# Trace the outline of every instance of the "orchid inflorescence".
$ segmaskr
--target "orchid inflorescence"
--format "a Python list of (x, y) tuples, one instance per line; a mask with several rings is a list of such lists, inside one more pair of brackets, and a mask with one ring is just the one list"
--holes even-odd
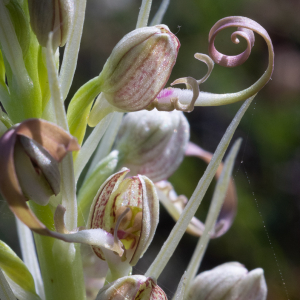
[[(174, 299), (251, 299), (266, 300), (267, 289), (262, 268), (250, 272), (238, 262), (227, 263), (196, 276), (210, 238), (218, 238), (229, 230), (236, 214), (237, 200), (234, 182), (231, 175), (235, 159), (241, 143), (240, 139), (234, 143), (224, 163), (223, 156), (241, 119), (257, 93), (271, 79), (274, 58), (273, 47), (269, 35), (258, 23), (245, 17), (228, 17), (218, 21), (211, 29), (208, 43), (209, 55), (196, 53), (195, 58), (208, 66), (207, 74), (200, 80), (189, 77), (176, 79), (169, 87), (165, 87), (177, 59), (180, 42), (167, 26), (160, 24), (170, 1), (163, 0), (151, 26), (147, 26), (152, 0), (143, 0), (135, 30), (125, 35), (115, 47), (99, 75), (86, 83), (74, 94), (66, 111), (64, 104), (74, 77), (84, 19), (86, 0), (0, 0), (0, 161), (0, 192), (15, 215), (23, 262), (5, 242), (0, 241), (0, 300), (63, 299), (79, 300), (84, 299), (167, 299), (165, 292), (157, 285), (157, 281), (185, 231), (200, 238), (189, 265), (177, 288)], [(254, 44), (254, 31), (266, 40), (269, 53), (269, 63), (266, 71), (256, 83), (239, 93), (216, 94), (200, 91), (199, 85), (209, 78), (215, 63), (228, 67), (238, 66), (246, 61)], [(182, 112), (192, 112), (195, 106), (212, 106), (230, 104), (239, 101), (245, 101), (232, 121), (213, 155), (190, 142), (190, 125)], [(189, 201), (182, 195), (178, 196), (168, 179), (180, 165), (185, 156), (195, 156), (205, 161), (208, 166)], [(163, 204), (176, 223), (168, 238), (145, 274), (131, 275), (132, 269), (150, 245), (155, 234), (159, 218), (159, 201)], [(216, 36), (223, 28), (238, 27), (231, 37), (233, 42), (238, 44), (240, 36), (247, 41), (247, 49), (239, 55), (227, 56), (217, 51), (213, 43)], [(214, 176), (217, 183), (205, 224), (194, 216)], [(87, 125), (95, 128), (84, 141)], [(60, 66), (59, 51), (64, 45), (64, 55)], [(178, 84), (185, 84), (186, 89), (173, 88)], [(80, 175), (83, 180), (81, 186), (76, 186)], [(93, 250), (84, 255), (87, 245)], [(84, 179), (81, 172), (88, 166)]]

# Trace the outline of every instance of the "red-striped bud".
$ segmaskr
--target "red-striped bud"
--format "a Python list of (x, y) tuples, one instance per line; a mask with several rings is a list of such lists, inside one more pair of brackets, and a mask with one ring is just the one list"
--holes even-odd
[(120, 299), (133, 300), (167, 300), (167, 297), (163, 290), (157, 285), (154, 279), (150, 278), (140, 275), (129, 276), (123, 277), (103, 287), (99, 292), (97, 296), (96, 300), (116, 300)]
[(170, 76), (173, 67), (176, 61), (180, 43), (176, 36), (172, 33), (166, 25), (156, 25), (158, 26), (140, 28), (133, 31), (123, 37), (113, 50), (104, 67), (100, 75), (102, 97), (98, 98), (89, 116), (89, 125), (94, 126), (101, 120), (103, 112), (103, 97), (113, 106), (114, 110), (119, 110), (128, 112), (133, 111), (137, 111), (146, 108), (156, 97), (166, 84)]

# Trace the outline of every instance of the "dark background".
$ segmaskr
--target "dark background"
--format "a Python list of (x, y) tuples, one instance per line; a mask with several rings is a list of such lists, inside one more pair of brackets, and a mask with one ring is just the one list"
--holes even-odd
[[(177, 35), (181, 43), (178, 59), (170, 78), (170, 83), (179, 77), (192, 76), (199, 79), (206, 73), (206, 66), (193, 58), (194, 52), (207, 53), (209, 29), (221, 18), (232, 15), (239, 15), (251, 18), (261, 24), (269, 33), (273, 41), (275, 53), (275, 69), (272, 79), (254, 100), (238, 128), (233, 140), (240, 136), (244, 140), (235, 167), (234, 174), (239, 200), (238, 213), (232, 228), (223, 237), (211, 241), (203, 261), (200, 271), (208, 270), (227, 261), (240, 261), (250, 270), (259, 267), (264, 269), (269, 291), (268, 299), (300, 300), (300, 217), (300, 142), (300, 108), (299, 104), (300, 80), (300, 1), (296, 0), (172, 0), (163, 22)], [(71, 95), (85, 82), (99, 74), (112, 49), (124, 35), (135, 28), (140, 2), (136, 0), (89, 0), (79, 59), (79, 63), (72, 88)], [(239, 91), (249, 86), (259, 78), (267, 67), (267, 48), (262, 38), (256, 35), (256, 41), (249, 60), (241, 66), (231, 69), (224, 68), (216, 65), (210, 79), (199, 88), (205, 91), (220, 93)], [(218, 107), (199, 107), (187, 116), (191, 125), (191, 140), (212, 153), (216, 148), (222, 136), (241, 104), (237, 104)], [(170, 299), (173, 295), (198, 239), (186, 234), (158, 281)], [(180, 168), (170, 179), (178, 193), (190, 197), (205, 169), (206, 165), (197, 158), (186, 158)], [(167, 237), (174, 223), (170, 216), (162, 209), (160, 221), (154, 243), (134, 270), (134, 274), (145, 272)], [(7, 225), (0, 227), (0, 238), (17, 248), (17, 237), (7, 228), (13, 228), (14, 224), (11, 214), (1, 201), (1, 223)], [(230, 38), (231, 30), (226, 30), (217, 37), (216, 46), (219, 51), (228, 54), (236, 54), (245, 49), (244, 40), (238, 45), (231, 44)], [(212, 186), (196, 215), (204, 221), (213, 190)], [(153, 1), (153, 13), (158, 9), (160, 1)]]

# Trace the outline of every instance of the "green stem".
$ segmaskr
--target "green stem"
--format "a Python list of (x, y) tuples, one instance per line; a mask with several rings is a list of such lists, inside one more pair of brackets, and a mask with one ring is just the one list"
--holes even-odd
[[(50, 237), (43, 236), (38, 234), (34, 234), (39, 261), (44, 284), (46, 299), (49, 300), (64, 300), (68, 299), (77, 300), (81, 300), (85, 299), (85, 290), (82, 265), (80, 253), (80, 248), (78, 244), (71, 244), (60, 241)], [(54, 230), (53, 219), (53, 214), (49, 206), (42, 207), (32, 202), (31, 207), (36, 215), (49, 229)]]
[(136, 26), (136, 28), (146, 27), (148, 23), (150, 11), (151, 10), (152, 0), (143, 0), (142, 3), (141, 7), (139, 12), (138, 19)]
[(101, 83), (99, 77), (95, 77), (82, 86), (76, 93), (72, 99), (68, 108), (67, 117), (70, 133), (78, 139), (79, 144), (82, 144), (86, 129), (87, 125), (87, 119), (94, 99), (101, 91)]

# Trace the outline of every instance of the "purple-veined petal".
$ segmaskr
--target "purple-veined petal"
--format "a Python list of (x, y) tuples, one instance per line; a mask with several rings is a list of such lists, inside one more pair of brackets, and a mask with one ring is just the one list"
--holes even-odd
[(142, 222), (142, 226), (140, 236), (138, 240), (138, 243), (136, 247), (133, 255), (131, 259), (130, 264), (134, 266), (142, 256), (149, 246), (153, 238), (158, 224), (159, 218), (159, 203), (155, 187), (152, 181), (145, 176), (137, 175), (142, 185), (143, 199)]

